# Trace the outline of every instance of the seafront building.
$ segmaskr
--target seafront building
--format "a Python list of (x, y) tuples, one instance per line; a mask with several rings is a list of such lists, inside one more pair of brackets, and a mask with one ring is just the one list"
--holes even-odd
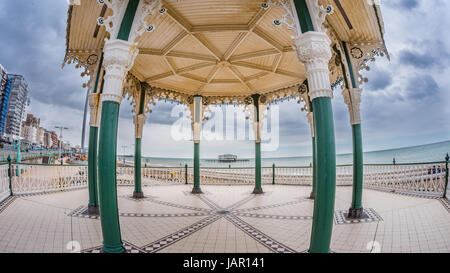
[(25, 142), (32, 145), (33, 144), (39, 144), (40, 136), (41, 132), (40, 131), (40, 119), (31, 114), (27, 114), (26, 120), (23, 123), (21, 131), (21, 136)]
[(23, 121), (26, 109), (30, 102), (29, 95), (29, 87), (27, 81), (22, 75), (8, 74), (8, 80), (11, 81), (11, 88), (8, 107), (7, 108), (6, 120), (5, 129), (5, 136), (9, 138), (10, 140), (17, 139), (21, 136), (22, 121)]
[(0, 64), (0, 138), (3, 138), (5, 134), (6, 126), (6, 120), (9, 103), (9, 101), (11, 90), (11, 81), (12, 80), (8, 79), (8, 74), (6, 69)]

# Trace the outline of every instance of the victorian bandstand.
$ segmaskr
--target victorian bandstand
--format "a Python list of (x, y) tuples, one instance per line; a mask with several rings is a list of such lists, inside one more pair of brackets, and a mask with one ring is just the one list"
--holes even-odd
[(313, 150), (313, 176), (311, 198), (315, 199), (309, 253), (329, 252), (333, 226), (336, 180), (336, 158), (333, 114), (331, 101), (340, 87), (349, 111), (353, 137), (353, 182), (352, 201), (349, 205), (348, 218), (360, 218), (363, 210), (363, 155), (360, 110), (362, 90), (360, 85), (368, 80), (360, 74), (376, 56), (388, 56), (383, 37), (384, 27), (380, 9), (372, 0), (227, 0), (81, 0), (79, 5), (69, 6), (67, 25), (67, 48), (64, 63), (74, 63), (85, 70), (81, 76), (88, 76), (90, 115), (89, 156), (89, 214), (100, 213), (104, 252), (125, 252), (121, 237), (118, 209), (116, 171), (117, 128), (121, 101), (126, 95), (132, 99), (135, 130), (134, 198), (143, 198), (141, 179), (141, 145), (143, 127), (154, 103), (165, 99), (188, 105), (192, 120), (194, 169), (192, 194), (201, 194), (200, 165), (200, 138), (205, 110), (210, 105), (239, 104), (251, 109), (251, 119), (255, 137), (255, 177), (253, 194), (263, 194), (261, 183), (261, 129), (268, 106), (285, 98), (298, 98), (310, 124)]

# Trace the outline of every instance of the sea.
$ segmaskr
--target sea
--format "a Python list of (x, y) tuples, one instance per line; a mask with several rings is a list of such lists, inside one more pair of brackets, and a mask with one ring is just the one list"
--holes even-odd
[[(392, 164), (395, 157), (395, 163), (399, 164), (404, 163), (409, 163), (440, 162), (445, 161), (446, 154), (450, 152), (450, 141), (443, 142), (418, 146), (393, 149), (387, 150), (364, 152), (364, 164)], [(274, 164), (278, 167), (299, 167), (310, 166), (312, 161), (312, 156), (305, 156), (301, 157), (262, 158), (262, 167), (270, 167)], [(170, 158), (142, 157), (142, 166), (165, 167), (182, 167), (186, 164), (191, 168), (193, 164), (193, 158)], [(200, 160), (201, 167), (222, 167), (226, 168), (243, 167), (253, 167), (255, 163), (253, 158), (239, 158), (239, 162), (229, 163), (222, 163), (217, 161), (216, 158), (204, 158)], [(337, 165), (345, 165), (352, 164), (352, 154), (338, 154), (336, 157)], [(132, 164), (133, 160), (133, 156), (125, 156), (125, 162)], [(124, 157), (119, 157), (120, 161)]]

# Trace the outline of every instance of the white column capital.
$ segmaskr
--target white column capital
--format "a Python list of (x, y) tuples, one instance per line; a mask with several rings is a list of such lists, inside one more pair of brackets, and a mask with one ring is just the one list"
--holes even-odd
[(138, 51), (131, 42), (116, 39), (114, 40), (109, 40), (105, 42), (104, 53), (104, 59), (103, 63), (105, 68), (104, 84), (104, 88), (101, 100), (104, 101), (112, 101), (120, 103), (123, 95), (123, 83), (127, 73), (132, 66), (137, 55)]
[(294, 40), (294, 44), (293, 46), (296, 51), (298, 59), (305, 65), (306, 71), (306, 75), (308, 80), (309, 94), (311, 101), (316, 98), (321, 97), (333, 97), (333, 95), (330, 84), (329, 72), (329, 62), (332, 56), (331, 50), (330, 48), (331, 42), (328, 36), (322, 32), (314, 32), (310, 31), (303, 34), (298, 38)]
[(140, 114), (135, 116), (133, 121), (135, 125), (135, 136), (136, 138), (141, 139), (143, 134), (143, 128), (145, 124), (146, 120), (146, 115), (144, 114)]
[(92, 93), (88, 95), (88, 99), (90, 108), (90, 126), (95, 127), (99, 127), (99, 120), (98, 115), (100, 114), (99, 110), (99, 106), (100, 94), (98, 93)]
[(203, 118), (203, 98), (200, 96), (194, 96), (194, 98), (191, 104), (189, 105), (191, 113), (192, 125), (193, 139), (194, 143), (200, 143), (202, 127)]
[(352, 88), (348, 89), (344, 89), (342, 92), (342, 96), (343, 94), (344, 101), (347, 105), (349, 111), (350, 117), (350, 121), (352, 125), (361, 124), (360, 106), (362, 99), (362, 89), (360, 88)]

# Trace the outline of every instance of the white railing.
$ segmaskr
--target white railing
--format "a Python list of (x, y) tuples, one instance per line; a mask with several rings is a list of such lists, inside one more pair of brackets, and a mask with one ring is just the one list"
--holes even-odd
[[(364, 165), (364, 186), (368, 188), (394, 192), (417, 193), (435, 195), (443, 195), (445, 186), (445, 163), (424, 163), (420, 164), (376, 165)], [(12, 189), (14, 194), (26, 194), (59, 191), (87, 187), (88, 182), (88, 167), (84, 165), (63, 165), (23, 164), (12, 163)], [(147, 167), (141, 169), (142, 181), (142, 186), (193, 183), (193, 168), (187, 168), (187, 173), (184, 167)], [(200, 184), (245, 184), (250, 185), (255, 183), (255, 168), (201, 168), (200, 177)], [(278, 167), (274, 168), (261, 168), (262, 184), (272, 184), (275, 179), (275, 184), (312, 186), (312, 167)], [(336, 167), (336, 186), (351, 186), (353, 182), (353, 169), (351, 165)], [(134, 185), (134, 167), (117, 167), (117, 185)], [(0, 199), (9, 192), (8, 164), (2, 164), (0, 168)]]
[(8, 174), (9, 164), (0, 164), (0, 202), (1, 202), (6, 199), (10, 195), (9, 178)]
[(87, 187), (88, 182), (88, 167), (83, 165), (51, 165), (29, 164), (11, 164), (12, 168), (12, 190), (15, 195), (51, 192), (75, 189)]
[(445, 184), (445, 163), (424, 163), (420, 164), (390, 165), (364, 165), (364, 185), (368, 188), (378, 189), (397, 192), (420, 193), (439, 195), (443, 195)]
[[(141, 168), (141, 177), (142, 185), (147, 186), (147, 185), (158, 184), (185, 183), (185, 167), (171, 168), (162, 168)], [(117, 185), (134, 185), (134, 167), (118, 167), (116, 173), (117, 171)], [(189, 170), (188, 169), (188, 176), (193, 174), (189, 174)]]

